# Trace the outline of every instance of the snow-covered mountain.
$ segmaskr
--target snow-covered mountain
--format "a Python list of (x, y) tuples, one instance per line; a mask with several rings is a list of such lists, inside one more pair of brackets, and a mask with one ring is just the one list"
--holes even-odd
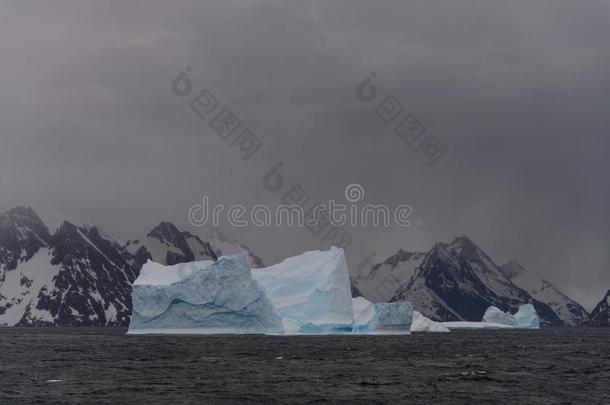
[(164, 265), (171, 265), (194, 261), (211, 260), (223, 255), (235, 254), (244, 251), (248, 252), (251, 267), (264, 267), (263, 261), (251, 252), (249, 248), (229, 239), (218, 231), (203, 231), (200, 236), (192, 234), (186, 231), (180, 231), (174, 224), (167, 222), (162, 222), (143, 238), (136, 240), (128, 240), (123, 247), (127, 254), (127, 258), (133, 262), (138, 269), (149, 259)]
[(441, 321), (480, 321), (486, 309), (492, 305), (506, 311), (516, 312), (521, 304), (532, 303), (545, 325), (564, 325), (556, 313), (546, 304), (537, 300), (526, 291), (512, 283), (490, 257), (466, 237), (462, 236), (449, 243), (438, 243), (428, 252), (410, 280), (401, 286), (391, 301), (410, 301), (416, 310), (420, 311), (424, 316)]
[(586, 326), (597, 327), (610, 327), (610, 289), (606, 294), (593, 310), (590, 315), (586, 322)]
[(367, 275), (355, 278), (353, 283), (365, 298), (376, 302), (386, 302), (396, 295), (398, 288), (409, 281), (414, 274), (416, 269), (422, 262), (426, 254), (425, 252), (411, 252), (400, 249), (397, 253), (391, 256), (383, 262), (372, 266), (371, 270)]
[(9, 211), (0, 214), (0, 281), (4, 281), (7, 271), (14, 270), (21, 262), (30, 260), (40, 249), (48, 246), (51, 238), (48, 228), (44, 224), (38, 216), (31, 208), (22, 207), (18, 207)]
[[(65, 221), (53, 236), (49, 236), (45, 245), (41, 245), (48, 234), (42, 232), (46, 229), (34, 211), (29, 208), (20, 207), (7, 213), (5, 219), (9, 226), (0, 230), (0, 240), (10, 239), (12, 229), (19, 228), (24, 246), (39, 246), (36, 250), (30, 249), (28, 254), (22, 254), (16, 263), (5, 269), (4, 278), (0, 284), (0, 325), (50, 325), (73, 326), (113, 325), (126, 324), (131, 310), (130, 295), (130, 285), (137, 275), (135, 269), (125, 261), (117, 243), (101, 234), (95, 227), (79, 227)], [(3, 243), (0, 250), (6, 249)]]
[(506, 263), (500, 267), (501, 272), (516, 285), (521, 288), (527, 291), (537, 300), (550, 306), (560, 319), (568, 326), (575, 326), (582, 325), (586, 320), (589, 315), (585, 308), (567, 296), (559, 290), (551, 283), (536, 273), (526, 269), (520, 264), (514, 260)]
[(205, 241), (200, 237), (180, 230), (169, 222), (162, 222), (140, 240), (121, 243), (105, 235), (95, 226), (78, 226), (65, 221), (52, 236), (42, 221), (31, 208), (19, 207), (0, 215), (0, 325), (81, 326), (101, 326), (128, 325), (131, 312), (131, 286), (146, 260), (151, 259), (163, 264), (175, 264), (197, 260), (210, 260), (217, 256), (246, 250), (253, 267), (263, 267), (262, 260), (244, 247), (216, 236)]
[(211, 260), (220, 253), (196, 236), (184, 231), (180, 231), (176, 226), (168, 222), (162, 222), (150, 231), (145, 237), (140, 239), (127, 241), (123, 247), (127, 253), (126, 258), (131, 261), (138, 267), (148, 259), (166, 265), (172, 265), (185, 262), (204, 260)]
[(23, 207), (19, 207), (0, 214), (0, 324), (15, 324), (19, 322), (32, 300), (37, 300), (38, 292), (49, 285), (53, 276), (56, 275), (56, 268), (50, 265), (50, 251), (49, 246), (51, 239), (48, 229), (33, 210)]

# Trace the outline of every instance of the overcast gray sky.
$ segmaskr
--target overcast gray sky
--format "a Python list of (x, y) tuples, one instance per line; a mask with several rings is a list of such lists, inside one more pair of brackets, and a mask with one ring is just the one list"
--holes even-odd
[[(83, 218), (101, 226), (108, 234), (124, 239), (139, 237), (164, 218), (186, 228), (186, 210), (207, 194), (211, 203), (277, 204), (282, 194), (267, 191), (262, 185), (263, 174), (280, 160), (287, 186), (298, 183), (315, 199), (342, 198), (345, 185), (359, 182), (366, 191), (366, 203), (411, 204), (422, 227), (382, 229), (350, 229), (356, 241), (347, 250), (352, 267), (373, 250), (379, 262), (399, 249), (422, 250), (464, 234), (488, 252), (498, 264), (513, 258), (546, 277), (589, 308), (610, 288), (610, 191), (608, 185), (610, 78), (610, 3), (606, 1), (433, 1), (170, 1), (71, 1), (33, 2), (20, 0), (0, 2), (0, 210), (23, 204), (34, 206), (52, 227), (64, 218)], [(194, 92), (207, 88), (263, 142), (263, 147), (247, 161), (188, 107), (189, 97), (180, 98), (171, 93), (171, 80), (189, 65)], [(435, 166), (427, 166), (425, 156), (406, 144), (374, 113), (375, 105), (391, 93), (447, 147), (447, 152)], [(326, 243), (301, 229), (222, 229), (243, 241), (270, 263)], [(355, 87), (373, 71), (379, 96), (374, 103), (363, 103), (356, 98)]]

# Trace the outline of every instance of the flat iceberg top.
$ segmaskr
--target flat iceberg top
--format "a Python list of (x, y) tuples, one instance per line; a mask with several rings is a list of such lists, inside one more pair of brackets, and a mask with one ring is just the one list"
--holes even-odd
[(169, 266), (165, 266), (161, 264), (148, 260), (143, 266), (138, 277), (134, 282), (133, 285), (167, 285), (179, 282), (200, 270), (206, 268), (215, 262), (212, 261), (200, 261), (188, 263), (183, 263)]

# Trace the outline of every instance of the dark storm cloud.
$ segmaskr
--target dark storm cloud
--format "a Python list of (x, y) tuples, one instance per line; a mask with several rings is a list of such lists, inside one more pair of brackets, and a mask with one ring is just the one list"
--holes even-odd
[[(410, 203), (424, 223), (421, 229), (353, 230), (356, 241), (349, 258), (376, 250), (379, 260), (399, 249), (428, 249), (432, 243), (466, 233), (499, 262), (515, 258), (554, 281), (569, 294), (590, 306), (610, 284), (608, 210), (610, 194), (604, 174), (608, 172), (610, 73), (610, 56), (606, 46), (610, 8), (607, 2), (527, 1), (497, 4), (481, 1), (354, 1), (284, 2), (274, 1), (148, 2), (55, 2), (51, 5), (20, 1), (4, 3), (0, 16), (0, 51), (3, 56), (0, 105), (2, 210), (21, 203), (33, 205), (54, 221), (64, 216), (88, 218), (111, 234), (126, 238), (143, 234), (161, 218), (186, 225), (186, 210), (205, 194), (218, 203), (277, 203), (279, 197), (261, 187), (262, 174), (281, 159), (285, 178), (304, 187), (317, 199), (342, 198), (344, 186), (356, 182), (366, 187), (367, 202)], [(259, 154), (245, 162), (170, 90), (171, 80), (188, 65), (195, 89), (208, 88), (265, 143)], [(359, 102), (354, 88), (373, 71), (380, 98), (392, 94), (448, 147), (448, 153), (432, 168), (376, 117), (373, 105)], [(325, 244), (302, 230), (229, 229), (269, 261)]]

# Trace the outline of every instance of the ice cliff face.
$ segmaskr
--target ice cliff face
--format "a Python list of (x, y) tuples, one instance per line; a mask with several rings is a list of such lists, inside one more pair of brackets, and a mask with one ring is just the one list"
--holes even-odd
[(326, 332), (330, 333), (340, 330), (348, 330), (353, 323), (352, 297), (350, 281), (343, 249), (333, 247), (328, 251), (317, 251), (307, 252), (301, 255), (287, 259), (280, 263), (272, 266), (260, 269), (253, 269), (252, 273), (254, 278), (261, 286), (281, 317), (285, 320), (287, 331), (317, 333)]
[(407, 302), (385, 303), (373, 303), (361, 297), (353, 298), (353, 309), (355, 322), (352, 331), (355, 334), (410, 334), (413, 312), (411, 304)]
[(133, 285), (133, 312), (128, 333), (197, 333), (201, 334), (216, 333), (281, 333), (283, 329), (281, 320), (270, 301), (253, 278), (246, 254), (223, 256), (215, 263), (201, 262), (195, 265), (200, 268), (184, 279), (179, 273), (180, 264), (167, 268), (152, 262), (146, 263), (143, 268), (142, 275)]

